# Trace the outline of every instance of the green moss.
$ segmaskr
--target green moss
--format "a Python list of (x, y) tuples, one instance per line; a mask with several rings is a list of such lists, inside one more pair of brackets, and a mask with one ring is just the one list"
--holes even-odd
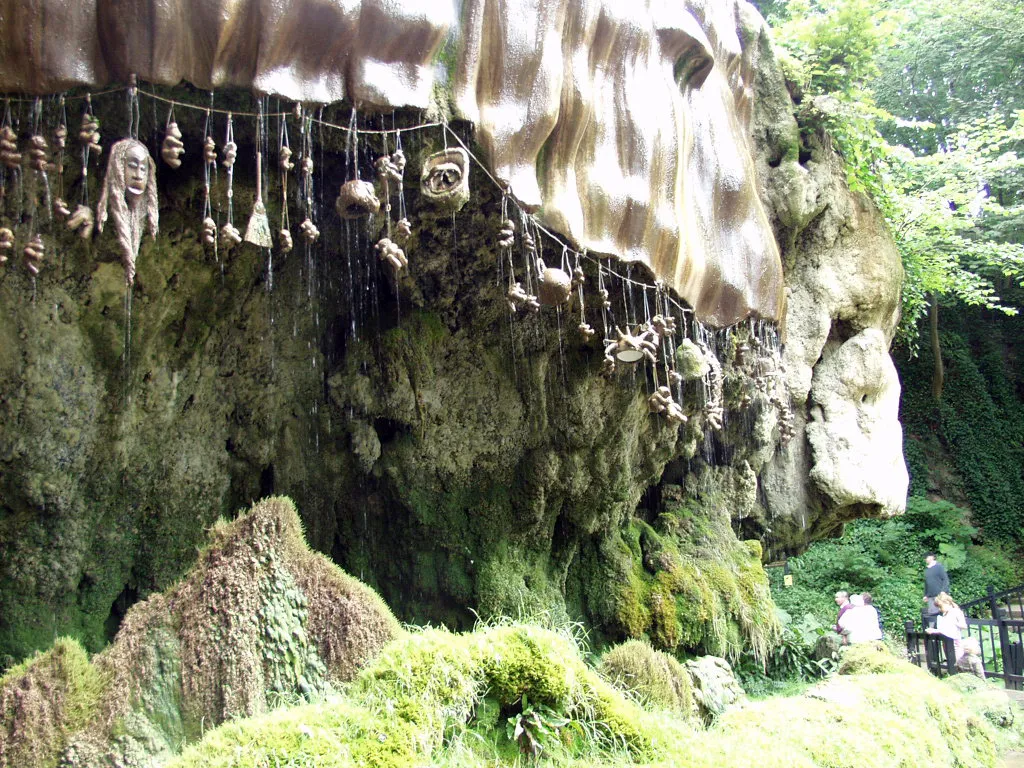
[(6, 768), (53, 768), (70, 736), (84, 728), (98, 716), (100, 701), (108, 686), (108, 678), (90, 662), (87, 653), (74, 639), (60, 638), (48, 652), (38, 654), (12, 669), (0, 679), (0, 764)]
[(671, 655), (654, 649), (648, 643), (638, 640), (630, 640), (609, 650), (602, 656), (599, 671), (619, 688), (630, 692), (640, 700), (655, 706), (663, 707), (680, 713), (685, 717), (692, 717), (695, 711), (692, 681), (683, 666)]
[(907, 668), (906, 661), (895, 656), (883, 642), (875, 643), (862, 643), (851, 646), (847, 646), (842, 649), (837, 671), (841, 675), (846, 675), (867, 673), (871, 674), (895, 672), (906, 672)]

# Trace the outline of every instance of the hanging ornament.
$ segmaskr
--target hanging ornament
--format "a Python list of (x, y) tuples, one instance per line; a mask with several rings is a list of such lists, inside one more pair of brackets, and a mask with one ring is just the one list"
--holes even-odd
[(335, 203), (335, 207), (340, 217), (347, 220), (363, 218), (377, 213), (380, 208), (380, 201), (377, 197), (373, 185), (368, 182), (357, 180), (351, 180), (342, 185)]
[(648, 400), (649, 410), (653, 413), (664, 415), (670, 424), (677, 425), (685, 423), (687, 418), (682, 409), (674, 400), (670, 388), (663, 385), (658, 387)]
[(17, 135), (13, 129), (8, 125), (4, 125), (0, 130), (0, 162), (9, 169), (14, 170), (20, 167), (22, 160), (22, 154), (18, 151), (17, 142)]
[(50, 164), (48, 154), (48, 145), (44, 137), (39, 134), (35, 134), (30, 138), (29, 159), (29, 166), (40, 173), (46, 173), (47, 171), (54, 170), (54, 166)]
[(501, 228), (498, 235), (498, 246), (504, 248), (512, 248), (515, 242), (515, 223), (510, 219), (506, 218), (501, 221)]
[(76, 231), (81, 238), (86, 240), (92, 237), (95, 222), (92, 209), (85, 205), (81, 204), (76, 207), (74, 212), (67, 221), (67, 227), (72, 231)]
[(66, 147), (66, 143), (68, 132), (67, 126), (63, 122), (57, 126), (54, 132), (54, 145), (56, 150), (63, 151)]
[(402, 269), (408, 267), (408, 260), (403, 250), (389, 238), (384, 237), (375, 245), (375, 249), (378, 253), (379, 258), (391, 269), (393, 276), (397, 279), (398, 275)]
[(467, 152), (461, 148), (445, 149), (428, 157), (424, 163), (421, 175), (421, 194), (431, 203), (452, 213), (458, 212), (470, 199), (469, 176), (469, 158)]
[(705, 396), (704, 415), (709, 426), (716, 431), (722, 428), (724, 417), (723, 378), (721, 365), (717, 357), (702, 341), (699, 345), (708, 366), (708, 372), (705, 377)]
[(542, 259), (537, 259), (537, 269), (539, 274), (538, 297), (541, 304), (547, 306), (555, 306), (565, 303), (569, 298), (572, 288), (571, 277), (562, 269), (550, 267), (546, 267)]
[(23, 256), (25, 264), (30, 273), (34, 276), (38, 275), (45, 253), (45, 245), (40, 234), (35, 234), (29, 241), (23, 249)]
[(210, 217), (205, 217), (202, 223), (203, 232), (201, 237), (203, 245), (214, 246), (217, 244), (217, 238), (218, 234), (217, 227), (215, 220)]
[(406, 218), (402, 218), (395, 224), (395, 240), (400, 244), (404, 245), (412, 235), (411, 222)]
[(177, 169), (181, 166), (182, 162), (180, 158), (185, 152), (182, 140), (182, 134), (176, 122), (171, 119), (167, 125), (165, 137), (162, 144), (161, 151), (161, 157), (166, 164), (173, 169)]
[(9, 255), (13, 250), (15, 243), (14, 234), (12, 230), (3, 226), (0, 230), (0, 264), (4, 264), (8, 261)]
[[(101, 136), (99, 132), (100, 122), (98, 118), (90, 112), (86, 112), (83, 116), (78, 137), (80, 142), (87, 153), (92, 152), (98, 155), (102, 152), (101, 140)], [(90, 106), (87, 108), (91, 109), (91, 99), (89, 102)]]
[(639, 332), (635, 335), (616, 327), (617, 338), (613, 340), (609, 339), (604, 339), (606, 359), (616, 360), (628, 363), (635, 363), (647, 358), (651, 363), (656, 363), (657, 342), (652, 340), (649, 332)]
[(229, 222), (224, 224), (220, 230), (219, 245), (229, 252), (235, 246), (242, 242), (242, 236), (240, 232), (234, 225)]
[(121, 253), (127, 286), (133, 286), (136, 272), (135, 265), (138, 256), (144, 229), (148, 228), (152, 238), (156, 237), (158, 230), (158, 201), (154, 162), (145, 145), (134, 139), (123, 139), (112, 145), (97, 211), (96, 221), (98, 230), (102, 232), (109, 213)]
[(385, 155), (377, 158), (373, 164), (379, 178), (386, 183), (390, 181), (402, 183), (404, 176), (404, 172), (407, 161), (404, 152), (400, 149), (398, 149), (389, 156)]
[[(52, 210), (54, 214), (62, 218), (70, 216), (71, 212), (66, 202), (63, 198), (58, 197), (53, 200)], [(87, 207), (86, 210), (90, 210)]]
[(294, 244), (290, 228), (288, 205), (288, 181), (290, 172), (294, 169), (294, 163), (291, 159), (293, 153), (290, 148), (286, 120), (279, 117), (279, 159), (278, 164), (281, 180), (281, 219), (278, 239), (280, 251), (286, 254), (293, 250)]
[(313, 223), (311, 219), (307, 218), (302, 223), (299, 228), (302, 236), (307, 243), (310, 244), (314, 243), (319, 238), (320, 234), (318, 228)]
[(227, 119), (226, 136), (222, 151), (222, 159), (221, 163), (227, 170), (227, 186), (226, 193), (228, 210), (227, 215), (227, 221), (220, 229), (219, 243), (227, 252), (243, 241), (240, 231), (233, 224), (233, 170), (237, 155), (237, 146), (233, 139), (233, 116), (229, 113)]
[(514, 282), (509, 289), (506, 296), (510, 310), (514, 312), (524, 308), (531, 312), (538, 312), (540, 308), (540, 304), (537, 297), (526, 292), (520, 282)]
[(588, 323), (584, 321), (579, 324), (577, 329), (584, 341), (588, 341), (596, 335), (595, 329)]
[(263, 102), (260, 101), (257, 121), (256, 144), (257, 148), (256, 157), (256, 195), (252, 210), (244, 237), (245, 241), (253, 244), (261, 248), (271, 248), (273, 244), (269, 222), (262, 196), (262, 140), (264, 129)]
[(215, 140), (210, 136), (206, 136), (203, 146), (204, 160), (205, 164), (215, 164), (217, 161), (217, 154)]

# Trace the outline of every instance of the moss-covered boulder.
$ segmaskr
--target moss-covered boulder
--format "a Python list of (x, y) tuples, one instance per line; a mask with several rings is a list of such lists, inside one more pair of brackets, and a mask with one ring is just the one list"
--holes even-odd
[(617, 687), (654, 706), (659, 706), (678, 712), (688, 718), (697, 715), (697, 704), (689, 674), (682, 664), (672, 655), (653, 649), (648, 643), (641, 640), (631, 640), (611, 648), (601, 656), (599, 671)]
[(90, 663), (80, 646), (63, 640), (45, 654), (6, 675), (0, 687), (3, 720), (0, 732), (0, 766), (32, 768), (56, 765), (58, 755), (66, 768), (90, 768), (108, 765), (150, 766), (166, 758), (214, 725), (235, 718), (262, 714), (280, 703), (323, 696), (338, 684), (352, 680), (360, 669), (402, 630), (379, 596), (307, 546), (294, 504), (284, 497), (263, 500), (233, 522), (222, 521), (214, 527), (195, 567), (178, 585), (131, 608), (113, 644)]

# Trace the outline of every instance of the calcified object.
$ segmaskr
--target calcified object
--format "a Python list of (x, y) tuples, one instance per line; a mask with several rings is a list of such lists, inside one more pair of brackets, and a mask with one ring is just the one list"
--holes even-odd
[(606, 358), (628, 363), (635, 363), (647, 358), (651, 363), (656, 363), (657, 341), (651, 339), (651, 332), (647, 331), (633, 335), (616, 327), (617, 338), (614, 340), (604, 339)]
[(8, 261), (9, 255), (13, 250), (15, 243), (14, 235), (12, 230), (3, 226), (0, 230), (0, 264), (4, 264)]
[(220, 245), (225, 251), (229, 251), (242, 242), (242, 235), (238, 229), (230, 223), (225, 223), (220, 230)]
[(216, 223), (214, 219), (210, 217), (205, 217), (202, 223), (202, 229), (201, 240), (204, 246), (215, 246), (217, 241), (218, 232)]
[(596, 335), (595, 329), (588, 323), (583, 322), (578, 325), (578, 330), (585, 342), (588, 341)]
[(498, 245), (502, 248), (511, 248), (515, 242), (515, 223), (509, 219), (504, 219), (501, 223), (501, 227), (498, 236)]
[(54, 146), (56, 150), (61, 151), (66, 148), (66, 144), (68, 132), (67, 126), (62, 123), (54, 130)]
[(403, 150), (397, 150), (389, 156), (382, 156), (376, 159), (374, 166), (378, 176), (382, 180), (392, 181), (400, 183), (403, 179), (406, 162), (406, 158)]
[(704, 410), (704, 415), (709, 426), (716, 431), (722, 428), (724, 416), (724, 404), (723, 387), (724, 379), (721, 365), (715, 354), (704, 344), (700, 343), (699, 347), (708, 365), (708, 373), (705, 379), (706, 399)]
[(540, 308), (540, 304), (536, 296), (527, 293), (520, 282), (515, 282), (509, 289), (506, 296), (510, 311), (515, 312), (521, 309), (525, 309), (531, 312), (537, 312)]
[(538, 260), (539, 281), (538, 290), (538, 299), (543, 306), (555, 306), (565, 303), (571, 294), (572, 284), (571, 278), (564, 270), (545, 266), (543, 260)]
[(23, 249), (23, 256), (25, 264), (30, 273), (34, 276), (38, 275), (45, 253), (45, 246), (40, 234), (35, 234), (30, 240)]
[(375, 245), (375, 249), (378, 253), (379, 257), (391, 270), (396, 279), (402, 269), (408, 267), (408, 260), (403, 250), (395, 243), (391, 239), (384, 237)]
[(653, 413), (664, 415), (670, 424), (677, 425), (685, 423), (688, 419), (679, 405), (674, 400), (670, 388), (667, 386), (662, 385), (651, 395), (648, 401), (649, 405), (649, 410)]
[(571, 285), (574, 289), (584, 284), (585, 282), (585, 273), (581, 266), (577, 265), (573, 270), (572, 281)]
[(222, 158), (221, 165), (227, 169), (231, 169), (236, 161), (238, 148), (236, 143), (233, 141), (227, 141), (222, 149)]
[(278, 234), (281, 253), (288, 253), (292, 251), (294, 246), (293, 239), (290, 231), (286, 228), (282, 228)]
[(421, 194), (430, 202), (447, 211), (458, 212), (470, 199), (469, 176), (469, 157), (464, 149), (454, 148), (441, 151), (430, 156), (425, 160), (421, 173)]
[(660, 314), (656, 314), (651, 320), (649, 326), (657, 335), (659, 339), (673, 336), (676, 331), (676, 319), (670, 315), (666, 317)]
[(603, 310), (610, 310), (611, 308), (610, 295), (608, 290), (604, 288), (600, 288), (598, 292), (601, 302)]
[(53, 199), (52, 208), (53, 214), (62, 218), (66, 218), (70, 216), (71, 212), (65, 200), (58, 197)]
[(369, 182), (358, 180), (351, 180), (342, 185), (335, 203), (335, 207), (340, 217), (347, 220), (359, 219), (367, 217), (378, 212), (381, 204), (375, 193), (373, 185)]
[[(377, 109), (429, 108), (440, 71), (456, 117), (471, 122), (491, 172), (524, 206), (581, 247), (647, 265), (690, 303), (700, 319), (727, 326), (750, 314), (780, 320), (784, 312), (782, 268), (770, 226), (758, 199), (751, 152), (755, 62), (765, 38), (764, 22), (745, 0), (696, 0), (628, 4), (611, 0), (466, 2), (366, 0), (246, 3), (235, 0), (77, 0), (7, 1), (0, 79), (7, 91), (49, 93), (126, 81), (132, 72), (147, 81), (174, 86), (184, 80), (203, 90), (235, 86), (300, 102), (368, 104)], [(448, 66), (437, 66), (438, 52), (445, 39), (458, 39), (456, 59)]]
[(181, 166), (182, 162), (180, 158), (185, 152), (182, 140), (182, 134), (176, 122), (172, 121), (168, 124), (165, 137), (162, 144), (161, 151), (161, 157), (166, 164), (173, 169), (177, 169)]
[(216, 144), (214, 140), (211, 136), (207, 136), (203, 145), (204, 163), (208, 165), (216, 164), (217, 160)]
[(402, 218), (395, 224), (395, 240), (400, 244), (405, 244), (412, 235), (411, 222), (406, 218)]
[(306, 179), (308, 183), (312, 176), (314, 169), (314, 162), (311, 156), (307, 154), (300, 159), (300, 172)]
[(262, 153), (257, 150), (256, 197), (244, 237), (245, 241), (253, 244), (261, 248), (271, 248), (273, 244), (269, 222), (262, 196)]
[(123, 139), (112, 146), (97, 211), (97, 227), (101, 233), (109, 215), (113, 224), (125, 271), (126, 285), (133, 286), (136, 272), (135, 265), (138, 255), (144, 230), (147, 226), (151, 235), (154, 239), (158, 232), (158, 203), (155, 173), (155, 164), (144, 144), (134, 139)]
[(91, 152), (98, 154), (102, 153), (101, 136), (99, 131), (100, 125), (99, 119), (93, 115), (89, 114), (84, 114), (82, 120), (78, 136), (79, 142)]
[(39, 172), (44, 173), (54, 168), (49, 162), (48, 144), (43, 136), (38, 134), (31, 136), (29, 144), (29, 163), (30, 167)]
[(17, 142), (17, 135), (10, 126), (3, 126), (0, 130), (0, 162), (9, 169), (15, 169), (21, 166), (22, 159), (22, 154), (18, 151)]
[(282, 173), (286, 174), (290, 172), (294, 169), (294, 163), (291, 159), (293, 152), (288, 146), (280, 146), (279, 167)]
[(309, 244), (313, 244), (319, 238), (320, 234), (318, 229), (308, 217), (301, 223), (299, 228), (301, 236)]
[(92, 237), (95, 221), (92, 209), (85, 205), (79, 204), (66, 222), (69, 230), (76, 232), (83, 239), (87, 240)]

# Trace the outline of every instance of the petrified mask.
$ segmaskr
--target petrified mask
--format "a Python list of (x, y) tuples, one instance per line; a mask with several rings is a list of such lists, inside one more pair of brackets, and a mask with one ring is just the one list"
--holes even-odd
[(112, 146), (100, 199), (97, 208), (97, 228), (101, 233), (109, 215), (112, 220), (125, 270), (126, 284), (133, 285), (136, 272), (135, 265), (144, 229), (148, 226), (151, 235), (155, 237), (158, 230), (158, 202), (155, 175), (155, 164), (144, 144), (134, 139), (123, 139)]
[(468, 172), (469, 168), (469, 158), (467, 152), (460, 148), (453, 148), (436, 153), (427, 158), (424, 163), (421, 175), (421, 193), (430, 202), (452, 212), (457, 212), (468, 202), (470, 195)]
[(369, 182), (357, 180), (353, 180), (345, 183), (341, 188), (335, 204), (336, 209), (340, 217), (344, 219), (355, 219), (367, 217), (378, 212), (380, 208), (380, 201), (377, 197), (373, 185)]

